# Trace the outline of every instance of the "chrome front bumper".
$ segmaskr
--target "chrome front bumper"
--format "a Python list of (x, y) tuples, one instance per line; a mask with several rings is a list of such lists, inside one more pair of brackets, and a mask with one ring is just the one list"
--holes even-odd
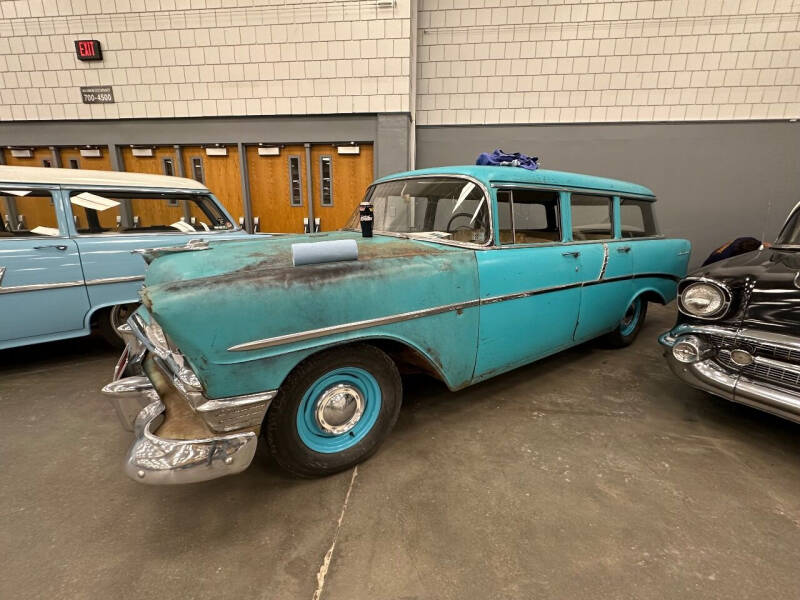
[[(178, 380), (178, 376), (170, 367), (178, 359), (182, 368), (187, 369), (182, 357), (173, 351), (168, 361), (154, 351), (149, 339), (142, 339), (142, 331), (136, 331), (136, 322), (119, 328), (128, 343), (114, 371), (114, 380), (101, 390), (109, 399), (124, 428), (134, 431), (135, 439), (125, 462), (125, 473), (134, 480), (151, 484), (173, 484), (199, 482), (238, 473), (248, 467), (255, 453), (258, 432), (267, 409), (276, 391), (218, 399), (207, 399), (199, 388), (188, 391)], [(202, 435), (188, 439), (176, 439), (157, 435), (173, 409), (182, 414), (172, 420), (187, 419), (188, 430)]]
[[(785, 419), (800, 423), (800, 395), (790, 390), (752, 379), (733, 369), (720, 363), (717, 357), (718, 352), (716, 348), (712, 356), (696, 362), (684, 363), (676, 359), (672, 351), (673, 346), (683, 337), (690, 335), (697, 336), (704, 340), (719, 339), (734, 339), (737, 335), (737, 331), (711, 326), (693, 326), (683, 324), (660, 336), (659, 342), (665, 349), (664, 355), (673, 373), (693, 387), (732, 401), (774, 414)], [(751, 332), (749, 339), (757, 339)]]

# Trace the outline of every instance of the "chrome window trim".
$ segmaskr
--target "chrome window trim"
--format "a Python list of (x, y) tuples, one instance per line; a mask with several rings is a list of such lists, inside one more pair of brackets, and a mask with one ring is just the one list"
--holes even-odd
[[(729, 311), (733, 298), (732, 290), (725, 284), (715, 279), (704, 277), (687, 277), (681, 280), (679, 286), (682, 286), (677, 296), (677, 306), (680, 312), (689, 317), (704, 320), (717, 320), (725, 315)], [(695, 283), (706, 283), (717, 287), (722, 290), (725, 301), (720, 309), (712, 315), (704, 316), (699, 316), (684, 309), (682, 300), (683, 294), (686, 288)]]
[(489, 185), (494, 188), (515, 188), (544, 189), (562, 192), (577, 193), (585, 193), (590, 195), (601, 194), (609, 194), (612, 196), (628, 197), (632, 199), (639, 199), (654, 202), (658, 201), (656, 197), (649, 195), (615, 191), (607, 189), (595, 188), (585, 188), (543, 183), (528, 183), (494, 180)]
[(555, 286), (534, 289), (460, 302), (359, 321), (255, 340), (234, 345), (226, 349), (231, 352), (238, 352), (254, 350), (303, 341), (385, 325), (419, 318), (507, 301), (580, 287), (633, 279), (656, 277), (678, 280), (677, 276), (666, 273), (638, 273), (608, 278), (600, 280), (596, 279)]
[(489, 218), (489, 231), (488, 240), (482, 244), (435, 238), (414, 237), (412, 238), (407, 234), (379, 230), (375, 230), (374, 233), (387, 235), (427, 242), (440, 243), (447, 245), (473, 249), (486, 249), (494, 244), (494, 233), (493, 208), (495, 203), (492, 198), (487, 187), (483, 182), (476, 178), (468, 175), (460, 174), (421, 174), (417, 175), (385, 179), (374, 183), (369, 187), (365, 195), (365, 199), (370, 199), (375, 187), (383, 183), (421, 179), (444, 178), (462, 179), (474, 183), (481, 189), (488, 204)]

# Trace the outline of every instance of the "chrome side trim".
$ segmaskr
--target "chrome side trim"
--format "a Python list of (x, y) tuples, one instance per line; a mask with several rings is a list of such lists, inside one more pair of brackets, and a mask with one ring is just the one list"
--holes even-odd
[(452, 311), (456, 311), (477, 306), (482, 302), (478, 300), (472, 300), (464, 302), (456, 303), (387, 316), (370, 319), (296, 333), (283, 335), (244, 343), (232, 346), (227, 350), (233, 352), (247, 351), (307, 340), (336, 334), (349, 332), (381, 325), (385, 325), (408, 320)]
[(603, 243), (603, 260), (600, 272), (597, 278), (598, 281), (603, 279), (605, 274), (609, 258), (609, 249), (607, 243)]
[(89, 280), (85, 281), (87, 286), (100, 285), (129, 282), (140, 281), (144, 280), (144, 275), (134, 275), (132, 276), (125, 276), (115, 277), (101, 278)]
[(6, 267), (0, 267), (0, 285), (2, 285), (2, 281), (6, 270)]
[(201, 239), (193, 239), (180, 246), (172, 246), (152, 248), (136, 249), (131, 251), (132, 254), (140, 254), (148, 265), (156, 258), (165, 254), (207, 250), (211, 250), (208, 241)]
[(62, 282), (54, 283), (38, 284), (20, 285), (16, 286), (0, 287), (0, 294), (6, 294), (53, 289), (76, 287), (85, 285), (85, 281), (81, 280), (79, 281)]
[(627, 192), (620, 192), (607, 189), (593, 188), (588, 188), (542, 183), (515, 182), (511, 181), (495, 180), (490, 183), (492, 188), (513, 189), (542, 189), (546, 190), (572, 192), (595, 194), (618, 195), (625, 198), (638, 199), (654, 202), (658, 199), (653, 195), (639, 194)]
[(254, 350), (292, 343), (389, 324), (485, 305), (524, 298), (542, 294), (604, 283), (608, 283), (630, 279), (657, 277), (675, 280), (680, 279), (672, 274), (660, 273), (642, 273), (597, 280), (593, 280), (535, 289), (488, 297), (397, 314), (311, 330), (256, 340), (231, 346), (227, 350), (231, 352), (237, 352)]

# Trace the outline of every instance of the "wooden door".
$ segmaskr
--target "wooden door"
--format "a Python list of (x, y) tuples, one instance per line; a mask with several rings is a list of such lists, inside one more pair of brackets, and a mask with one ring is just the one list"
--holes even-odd
[[(52, 198), (48, 201), (38, 198), (25, 198), (21, 196), (9, 196), (8, 199), (12, 200), (16, 209), (16, 213), (24, 218), (25, 228), (35, 227), (36, 225), (58, 228)], [(4, 164), (12, 166), (28, 166), (37, 167), (52, 166), (52, 151), (47, 147), (34, 147), (31, 158), (23, 158), (13, 157), (9, 149), (3, 150)], [(0, 201), (0, 218), (5, 219), (7, 213), (5, 204)], [(12, 224), (13, 228), (19, 224)]]
[(76, 168), (94, 170), (112, 170), (109, 150), (105, 147), (101, 147), (101, 157), (81, 157), (79, 148), (60, 148), (59, 151), (62, 168)]
[[(227, 156), (207, 156), (205, 148), (198, 146), (184, 146), (182, 150), (185, 176), (204, 183), (233, 217), (237, 224), (244, 215), (241, 188), (241, 178), (237, 146), (227, 146)], [(192, 207), (192, 216), (203, 219), (207, 218), (198, 208)]]
[(335, 145), (311, 145), (313, 211), (315, 219), (320, 219), (320, 231), (340, 230), (346, 223), (364, 197), (365, 191), (373, 179), (373, 145), (360, 145), (359, 154), (338, 154)]
[[(175, 148), (170, 146), (157, 147), (152, 149), (153, 155), (149, 157), (133, 156), (133, 148), (123, 148), (122, 151), (124, 170), (130, 172), (166, 175), (178, 175), (178, 168)], [(172, 161), (166, 164), (165, 161)]]
[(304, 229), (304, 220), (308, 215), (306, 190), (307, 184), (305, 148), (302, 144), (281, 147), (279, 156), (259, 156), (258, 147), (252, 146), (246, 149), (252, 210), (253, 216), (259, 218), (260, 232), (287, 233), (302, 233)]

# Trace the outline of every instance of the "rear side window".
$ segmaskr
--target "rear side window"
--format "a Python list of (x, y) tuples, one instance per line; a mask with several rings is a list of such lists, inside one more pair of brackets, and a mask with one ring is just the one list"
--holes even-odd
[(70, 204), (78, 234), (134, 234), (150, 232), (177, 233), (188, 233), (200, 231), (231, 230), (233, 226), (209, 195), (101, 190), (81, 191), (70, 191)]
[(613, 238), (612, 219), (612, 198), (605, 196), (598, 196), (578, 194), (572, 194), (571, 199), (572, 235), (574, 241), (595, 240), (600, 240)]
[(657, 230), (655, 224), (652, 202), (621, 198), (620, 204), (621, 238), (632, 238), (645, 237), (657, 235)]
[(59, 226), (57, 220), (53, 199), (50, 192), (45, 190), (23, 189), (0, 190), (0, 238), (21, 237), (60, 236)]

